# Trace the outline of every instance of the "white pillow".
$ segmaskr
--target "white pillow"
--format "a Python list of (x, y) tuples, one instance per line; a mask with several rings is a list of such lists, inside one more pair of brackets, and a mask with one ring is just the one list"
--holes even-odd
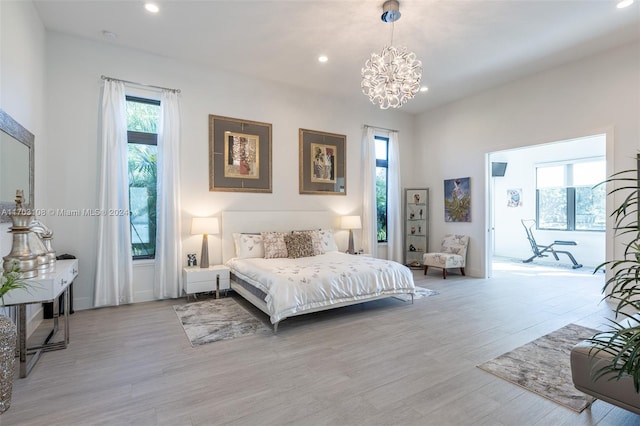
[(318, 231), (318, 232), (322, 248), (324, 253), (335, 251), (339, 251), (333, 235), (333, 231), (329, 229), (322, 229)]
[(233, 233), (233, 237), (236, 251), (236, 257), (241, 258), (263, 258), (265, 254), (264, 251), (263, 237), (259, 234), (249, 234)]

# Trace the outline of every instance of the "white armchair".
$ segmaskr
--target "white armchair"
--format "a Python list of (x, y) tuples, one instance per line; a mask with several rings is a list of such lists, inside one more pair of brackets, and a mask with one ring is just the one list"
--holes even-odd
[(462, 276), (465, 276), (466, 256), (469, 239), (468, 235), (461, 235), (447, 234), (444, 238), (441, 244), (440, 252), (426, 253), (423, 256), (424, 274), (426, 274), (429, 266), (443, 269), (443, 279), (446, 279), (447, 272), (447, 268), (460, 268)]

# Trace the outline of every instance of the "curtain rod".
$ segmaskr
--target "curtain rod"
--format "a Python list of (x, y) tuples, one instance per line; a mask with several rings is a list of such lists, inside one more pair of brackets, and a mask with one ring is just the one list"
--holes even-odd
[(363, 126), (366, 128), (372, 128), (380, 130), (384, 130), (394, 132), (398, 132), (399, 134), (399, 131), (394, 129), (385, 128), (377, 126), (373, 126), (365, 124)]
[(115, 78), (106, 76), (105, 75), (101, 75), (101, 79), (103, 80), (118, 81), (125, 83), (141, 86), (171, 91), (177, 93), (181, 93), (181, 89), (175, 89), (158, 86), (147, 84), (141, 83), (125, 80)]

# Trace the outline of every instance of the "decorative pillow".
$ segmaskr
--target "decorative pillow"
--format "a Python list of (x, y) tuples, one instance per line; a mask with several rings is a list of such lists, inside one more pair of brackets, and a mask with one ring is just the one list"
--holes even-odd
[(287, 247), (284, 239), (285, 233), (279, 232), (262, 232), (261, 235), (263, 240), (264, 248), (264, 258), (287, 258), (288, 256)]
[(285, 235), (284, 239), (289, 258), (309, 257), (314, 256), (314, 252), (311, 235), (306, 232), (294, 232), (294, 233)]
[(307, 231), (294, 231), (293, 233), (307, 234), (310, 235), (312, 244), (313, 252), (312, 256), (323, 254), (325, 253), (323, 246), (319, 231), (317, 230), (309, 230)]
[(320, 240), (322, 249), (324, 253), (334, 251), (338, 251), (337, 245), (334, 240), (333, 231), (329, 229), (324, 229), (326, 230), (320, 229), (322, 230), (317, 231), (319, 235)]
[(260, 234), (255, 234), (233, 233), (233, 237), (235, 245), (236, 257), (241, 258), (261, 258), (265, 257), (263, 239)]

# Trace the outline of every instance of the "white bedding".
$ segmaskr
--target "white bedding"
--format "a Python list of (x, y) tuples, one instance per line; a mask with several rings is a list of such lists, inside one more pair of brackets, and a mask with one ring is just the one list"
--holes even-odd
[(272, 259), (256, 258), (241, 259), (233, 258), (226, 263), (234, 274), (257, 287), (267, 294), (266, 301), (271, 323), (275, 324), (283, 319), (304, 311), (346, 302), (362, 300), (378, 296), (408, 293), (414, 294), (415, 287), (411, 270), (405, 266), (396, 262), (364, 256), (351, 255), (339, 252), (331, 252), (320, 255), (295, 259), (285, 258)]

